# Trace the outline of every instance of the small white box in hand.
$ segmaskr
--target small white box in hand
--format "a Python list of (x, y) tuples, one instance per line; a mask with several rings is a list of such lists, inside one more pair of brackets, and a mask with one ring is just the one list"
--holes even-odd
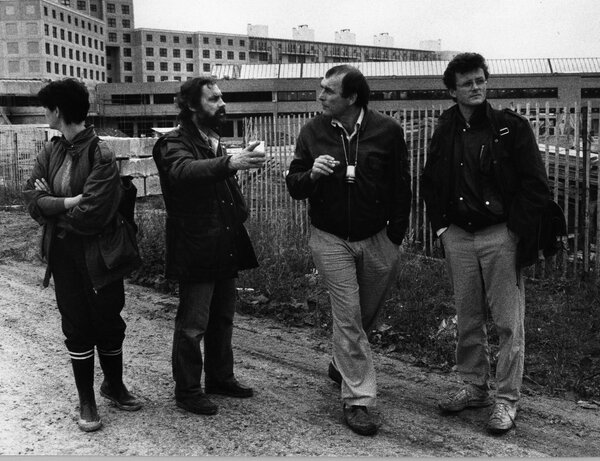
[[(264, 141), (260, 141), (260, 143), (255, 147), (253, 151), (259, 153), (265, 153), (265, 143)], [(258, 141), (259, 140), (255, 140), (251, 142), (254, 143)]]

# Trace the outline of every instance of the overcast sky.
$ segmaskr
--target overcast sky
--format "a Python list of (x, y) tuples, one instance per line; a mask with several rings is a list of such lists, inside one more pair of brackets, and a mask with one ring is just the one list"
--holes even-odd
[(600, 57), (600, 0), (210, 0), (134, 0), (135, 27), (171, 30), (220, 32), (247, 34), (247, 23), (268, 26), (269, 37), (292, 39), (292, 28), (305, 23), (315, 32), (315, 40), (333, 42), (335, 31), (349, 29), (356, 34), (356, 44), (373, 45), (373, 35), (386, 32), (394, 38), (394, 46), (401, 48), (418, 48), (421, 40), (442, 40), (442, 50), (477, 51), (490, 58)]

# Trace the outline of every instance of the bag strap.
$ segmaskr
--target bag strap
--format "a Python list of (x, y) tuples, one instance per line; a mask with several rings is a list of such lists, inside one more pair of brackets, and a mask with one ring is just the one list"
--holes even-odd
[[(504, 109), (498, 110), (498, 115), (497, 119), (499, 123), (498, 129), (499, 131), (498, 136), (500, 141), (511, 156), (514, 155), (512, 148), (514, 144), (514, 134), (508, 130), (508, 124), (506, 111), (511, 109)], [(506, 128), (507, 133), (503, 134), (502, 131)]]
[(93, 168), (93, 165), (94, 155), (100, 141), (100, 139), (97, 135), (92, 141), (90, 144), (88, 152), (88, 159), (90, 167), (90, 172)]

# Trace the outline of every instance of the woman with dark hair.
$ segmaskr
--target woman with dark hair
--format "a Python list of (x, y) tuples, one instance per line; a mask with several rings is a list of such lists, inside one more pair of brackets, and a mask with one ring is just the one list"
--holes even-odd
[(100, 389), (101, 395), (115, 403), (118, 408), (132, 411), (141, 409), (141, 402), (128, 391), (122, 380), (123, 357), (122, 348), (126, 326), (120, 314), (124, 304), (124, 292), (123, 277), (139, 263), (139, 258), (130, 259), (114, 267), (106, 264), (105, 251), (120, 252), (119, 247), (101, 248), (99, 235), (116, 235), (116, 227), (124, 224), (117, 211), (121, 195), (121, 182), (115, 156), (97, 136), (93, 126), (84, 126), (89, 107), (89, 92), (83, 84), (73, 78), (49, 83), (38, 93), (49, 127), (61, 132), (62, 136), (53, 138), (38, 156), (34, 168), (25, 188), (25, 196), (31, 216), (43, 226), (41, 254), (47, 265), (44, 286), (48, 286), (50, 275), (54, 280), (55, 293), (66, 345), (71, 361), (80, 403), (79, 429), (88, 432), (98, 430), (102, 425), (95, 401), (94, 386), (94, 347), (97, 348), (104, 379)]

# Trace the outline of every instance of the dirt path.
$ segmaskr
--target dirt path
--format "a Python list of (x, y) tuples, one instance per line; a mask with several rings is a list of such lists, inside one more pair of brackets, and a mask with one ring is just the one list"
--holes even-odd
[(170, 351), (176, 298), (135, 286), (127, 286), (127, 305), (124, 315), (128, 325), (125, 353), (127, 383), (145, 402), (144, 410), (133, 413), (121, 412), (98, 396), (99, 410), (106, 426), (98, 433), (84, 434), (76, 428), (76, 394), (55, 306), (53, 290), (39, 288), (43, 269), (38, 263), (5, 261), (0, 266), (0, 371), (0, 455), (166, 455), (261, 456), (284, 455), (307, 456), (528, 456), (600, 456), (600, 413), (579, 408), (574, 402), (527, 395), (523, 398), (517, 430), (502, 437), (493, 437), (484, 432), (487, 410), (470, 410), (453, 417), (440, 417), (435, 406), (437, 397), (451, 389), (453, 376), (428, 372), (382, 355), (376, 355), (379, 389), (379, 416), (381, 424), (379, 435), (371, 439), (355, 435), (343, 424), (338, 390), (327, 378), (326, 369), (329, 358), (329, 340), (307, 329), (287, 328), (267, 320), (238, 316), (234, 338), (237, 375), (256, 389), (256, 398), (241, 400), (214, 397), (220, 406), (218, 415), (211, 417), (193, 415), (175, 408), (170, 370)]

